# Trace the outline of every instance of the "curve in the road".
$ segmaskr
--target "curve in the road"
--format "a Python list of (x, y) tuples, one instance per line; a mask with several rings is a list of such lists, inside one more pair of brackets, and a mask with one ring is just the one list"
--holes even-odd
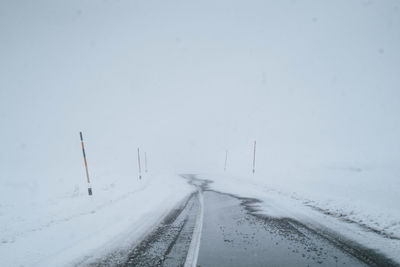
[(164, 220), (162, 224), (137, 246), (129, 252), (124, 262), (116, 262), (109, 259), (94, 266), (104, 266), (103, 264), (126, 267), (133, 266), (199, 266), (203, 267), (210, 266), (230, 267), (239, 266), (398, 266), (395, 262), (374, 251), (369, 250), (333, 232), (315, 229), (295, 220), (286, 218), (273, 218), (254, 212), (254, 203), (259, 202), (255, 199), (243, 198), (210, 190), (206, 186), (211, 182), (199, 179), (194, 175), (182, 175), (188, 182), (197, 188), (198, 192), (192, 195), (184, 205), (172, 211)]

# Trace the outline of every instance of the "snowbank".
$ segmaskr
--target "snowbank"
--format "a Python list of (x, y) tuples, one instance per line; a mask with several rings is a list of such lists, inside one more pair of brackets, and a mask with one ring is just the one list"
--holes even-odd
[[(2, 261), (2, 266), (61, 266), (75, 264), (81, 264), (119, 248), (131, 245), (138, 241), (159, 222), (164, 215), (191, 193), (194, 189), (178, 176), (172, 175), (145, 175), (141, 181), (134, 177), (117, 177), (109, 182), (101, 181), (93, 182), (94, 195), (89, 197), (85, 188), (76, 187), (71, 194), (38, 201), (29, 201), (30, 196), (26, 197), (21, 201), (12, 197), (13, 192), (9, 192), (7, 202), (3, 202), (0, 207), (0, 257)], [(27, 195), (32, 191), (26, 190)]]
[(226, 174), (204, 174), (199, 177), (214, 181), (210, 185), (212, 189), (237, 195), (243, 197), (257, 198), (262, 201), (258, 208), (261, 213), (271, 216), (293, 218), (317, 227), (328, 228), (341, 234), (346, 237), (378, 251), (399, 262), (400, 258), (398, 254), (400, 247), (400, 211), (395, 206), (400, 200), (397, 190), (400, 184), (396, 170), (380, 169), (347, 168), (335, 166), (326, 168), (318, 168), (294, 172), (283, 173), (272, 175), (238, 176)]

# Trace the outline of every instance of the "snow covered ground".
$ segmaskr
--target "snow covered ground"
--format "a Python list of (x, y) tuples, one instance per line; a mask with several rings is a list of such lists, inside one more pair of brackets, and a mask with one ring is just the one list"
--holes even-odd
[[(115, 177), (110, 181), (106, 181), (111, 177), (101, 177), (93, 183), (94, 196), (89, 197), (85, 188), (72, 188), (71, 193), (32, 201), (36, 192), (19, 199), (15, 196), (18, 188), (2, 185), (2, 197), (0, 207), (0, 257), (2, 266), (61, 266), (85, 263), (112, 251), (136, 243), (161, 220), (163, 216), (187, 197), (194, 189), (177, 175), (145, 175), (141, 181), (134, 177)], [(23, 193), (29, 194), (28, 189)]]
[[(400, 4), (398, 0), (282, 1), (177, 1), (102, 1), (2, 0), (0, 14), (0, 213), (0, 257), (4, 266), (32, 265), (57, 266), (101, 248), (125, 243), (120, 240), (109, 245), (116, 238), (135, 240), (159, 220), (162, 214), (178, 203), (193, 189), (177, 176), (147, 175), (140, 184), (137, 180), (136, 149), (147, 152), (150, 171), (165, 173), (214, 173), (224, 169), (225, 150), (229, 150), (228, 169), (233, 176), (206, 176), (216, 181), (212, 186), (219, 190), (263, 199), (265, 212), (282, 216), (284, 210), (292, 216), (311, 217), (348, 235), (399, 260), (400, 217), (399, 213), (400, 163)], [(80, 130), (84, 134), (90, 172), (93, 176), (94, 197), (87, 197), (79, 135)], [(257, 176), (242, 175), (251, 165), (253, 140), (257, 140)]]
[[(210, 185), (211, 189), (244, 197), (256, 198), (262, 201), (257, 208), (264, 214), (271, 216), (294, 218), (306, 223), (316, 230), (323, 230), (328, 228), (339, 233), (345, 237), (384, 254), (400, 263), (400, 218), (400, 212), (396, 205), (400, 200), (397, 188), (400, 188), (399, 171), (389, 171), (382, 169), (365, 169), (331, 167), (327, 168), (319, 168), (269, 175), (241, 176), (230, 174), (205, 174), (198, 176), (213, 181)], [(379, 178), (379, 183), (375, 182)]]

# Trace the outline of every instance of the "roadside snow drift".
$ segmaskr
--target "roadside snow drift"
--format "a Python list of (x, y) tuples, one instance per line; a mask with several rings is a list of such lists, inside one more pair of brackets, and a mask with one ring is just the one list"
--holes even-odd
[(8, 198), (8, 202), (1, 202), (0, 226), (0, 257), (2, 266), (60, 266), (78, 264), (83, 264), (125, 246), (132, 246), (138, 242), (173, 208), (185, 199), (194, 189), (181, 178), (174, 175), (144, 175), (141, 181), (134, 177), (116, 177), (108, 182), (104, 181), (93, 183), (93, 196), (89, 197), (85, 188), (76, 188), (71, 194), (47, 199), (40, 201), (30, 201), (29, 195), (20, 200)]
[[(299, 170), (295, 173), (289, 173), (293, 178), (282, 177), (277, 174), (273, 175), (254, 175), (240, 176), (232, 174), (202, 174), (197, 177), (212, 180), (209, 185), (211, 189), (244, 197), (256, 198), (262, 201), (254, 207), (259, 213), (269, 216), (283, 218), (293, 218), (308, 225), (312, 228), (334, 231), (347, 238), (379, 252), (400, 263), (400, 257), (398, 253), (400, 249), (400, 212), (395, 203), (400, 203), (400, 197), (398, 193), (399, 183), (396, 179), (396, 172), (392, 173), (377, 171), (369, 171), (353, 173), (354, 171), (319, 168), (315, 170)], [(380, 180), (379, 185), (372, 181), (376, 178), (367, 176), (377, 176)], [(287, 183), (288, 179), (293, 182)]]

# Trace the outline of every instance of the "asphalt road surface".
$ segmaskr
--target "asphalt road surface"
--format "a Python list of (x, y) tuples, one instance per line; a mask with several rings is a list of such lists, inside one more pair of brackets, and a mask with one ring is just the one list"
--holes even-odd
[(200, 193), (203, 200), (203, 219), (197, 265), (202, 267), (211, 266), (312, 266), (398, 266), (394, 262), (375, 252), (367, 249), (338, 235), (331, 232), (316, 232), (300, 222), (290, 219), (278, 219), (257, 215), (252, 212), (252, 206), (257, 200), (238, 197), (208, 190), (206, 181), (200, 180), (191, 175), (185, 175), (189, 182), (197, 187), (199, 191), (191, 196), (185, 204), (171, 212), (161, 225), (156, 229), (143, 241), (129, 252), (121, 263), (112, 260), (112, 256), (105, 260), (93, 265), (98, 266), (110, 265), (117, 266), (184, 266), (200, 209)]

